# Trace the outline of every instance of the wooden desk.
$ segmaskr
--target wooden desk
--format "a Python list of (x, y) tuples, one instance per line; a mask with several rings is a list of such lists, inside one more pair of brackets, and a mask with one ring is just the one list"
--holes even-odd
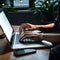
[(32, 54), (26, 55), (19, 57), (15, 57), (13, 56), (13, 52), (5, 53), (7, 54), (0, 55), (0, 60), (48, 60), (49, 56), (49, 49), (39, 49), (41, 50), (37, 50), (36, 53)]
[[(7, 41), (5, 40), (0, 40), (0, 52), (3, 53), (1, 52), (5, 51), (7, 52), (1, 55), (0, 56), (0, 60), (48, 60), (49, 56), (49, 53), (50, 49), (37, 49), (36, 53), (32, 54), (26, 55), (19, 57), (14, 57), (13, 55), (13, 51), (8, 52), (6, 51), (11, 49), (6, 47)], [(18, 31), (19, 30), (19, 26), (13, 26), (14, 30), (14, 31)]]

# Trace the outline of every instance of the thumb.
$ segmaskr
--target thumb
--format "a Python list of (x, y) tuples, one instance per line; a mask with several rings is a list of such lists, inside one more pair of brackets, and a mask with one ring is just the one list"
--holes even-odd
[(27, 28), (25, 29), (26, 31), (31, 30), (35, 30), (32, 28)]

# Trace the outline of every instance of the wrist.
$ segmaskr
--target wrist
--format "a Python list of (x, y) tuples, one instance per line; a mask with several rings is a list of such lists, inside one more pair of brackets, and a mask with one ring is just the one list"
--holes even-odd
[(42, 28), (42, 25), (35, 25), (36, 29), (38, 29)]
[(44, 39), (44, 35), (43, 34), (45, 33), (40, 33), (39, 36), (42, 41)]

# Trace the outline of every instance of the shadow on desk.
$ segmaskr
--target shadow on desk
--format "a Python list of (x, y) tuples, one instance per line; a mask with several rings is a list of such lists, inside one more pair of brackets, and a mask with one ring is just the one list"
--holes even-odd
[(7, 43), (6, 46), (2, 47), (0, 45), (0, 55), (2, 55), (12, 51), (12, 50)]

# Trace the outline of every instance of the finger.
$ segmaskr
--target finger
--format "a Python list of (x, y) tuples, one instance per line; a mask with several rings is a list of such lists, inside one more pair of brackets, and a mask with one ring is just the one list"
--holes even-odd
[(25, 31), (24, 34), (27, 35), (38, 35), (36, 36), (40, 35), (40, 33), (29, 31)]
[(20, 36), (20, 40), (22, 40), (27, 37), (28, 34), (26, 32), (22, 32)]
[(29, 23), (24, 23), (26, 24), (21, 24), (21, 26), (26, 27), (30, 27)]
[(34, 36), (39, 36), (41, 34), (37, 33), (34, 33), (30, 31), (24, 31), (24, 33), (22, 33), (22, 37), (23, 35)]
[(20, 41), (24, 41), (24, 39), (29, 38), (32, 40), (34, 40), (38, 41), (39, 40), (38, 37), (29, 35), (27, 35), (23, 36), (20, 40)]
[(33, 28), (25, 28), (26, 32), (28, 30), (33, 30)]
[(20, 27), (20, 28), (25, 29), (25, 24), (21, 24)]
[(29, 30), (27, 29), (32, 27), (31, 26), (29, 23), (26, 23), (21, 25), (24, 29), (25, 30)]
[(31, 31), (25, 31), (21, 33), (20, 38), (22, 40), (27, 37), (31, 38), (32, 37), (38, 36), (40, 34), (36, 33), (32, 33)]
[(20, 33), (24, 31), (24, 30), (20, 25), (19, 31)]
[(25, 28), (26, 32), (28, 29), (29, 31), (36, 30), (36, 29), (29, 27), (30, 28)]
[(26, 35), (22, 35), (20, 40), (22, 41), (23, 39), (28, 38), (32, 38), (38, 36), (34, 34), (24, 34)]
[(19, 40), (22, 41), (26, 38), (26, 35), (24, 36)]
[(30, 35), (25, 35), (27, 34), (23, 35), (22, 35), (20, 39), (20, 41), (22, 41), (26, 38), (30, 37)]
[(23, 31), (20, 35), (20, 39), (21, 38), (24, 36), (24, 32)]

